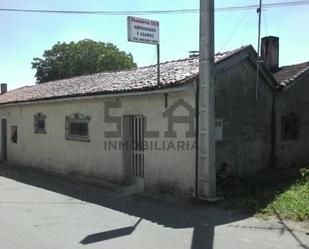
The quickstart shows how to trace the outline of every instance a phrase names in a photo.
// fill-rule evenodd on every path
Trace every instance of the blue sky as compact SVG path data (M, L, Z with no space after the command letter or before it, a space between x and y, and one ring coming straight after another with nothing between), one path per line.
M133 53L132 54L139 67L156 63L156 46L127 42L127 35L126 16L76 15L18 13L0 12L1 37L0 42L0 82L7 82L10 90L25 85L31 85L35 83L35 70L31 69L31 62L34 57L40 57L45 49L49 48L58 41L63 42L77 41L86 38L106 42L112 42L122 50ZM273 35L280 37L280 65L293 64L309 60L309 35L308 31L309 17L309 5L303 6L284 8L265 9L262 24L262 36ZM156 10L179 9L194 9L199 8L199 0L74 0L0 0L0 8L50 9L65 10L102 10L107 11L124 10ZM199 44L199 14L175 14L173 15L151 15L142 17L160 21L161 61L186 58L189 50L198 50ZM255 10L248 11L226 12L216 12L216 26L215 37L216 51L224 51L237 48L243 45L252 44L256 48L257 42L257 15ZM237 1L225 0L216 0L216 7L257 4L259 0L241 0ZM291 0L264 0L263 3L286 2Z

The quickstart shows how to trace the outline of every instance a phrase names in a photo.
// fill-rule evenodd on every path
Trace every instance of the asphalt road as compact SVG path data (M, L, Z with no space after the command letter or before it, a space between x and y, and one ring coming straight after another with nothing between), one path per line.
M118 188L111 190L107 190L52 176L47 176L26 171L9 170L0 168L0 249L76 249L80 248L129 249L235 249L253 249L257 248L270 249L308 248L309 242L309 236L304 233L291 230L284 223L264 221L235 214L212 205L198 204L194 205L176 200L160 200L138 195L129 195L127 188Z

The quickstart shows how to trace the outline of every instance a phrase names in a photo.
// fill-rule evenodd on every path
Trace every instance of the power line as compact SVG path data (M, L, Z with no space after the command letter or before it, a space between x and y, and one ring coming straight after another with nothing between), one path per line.
M248 9L244 15L240 20L238 24L237 24L233 30L230 35L224 43L220 49L219 52L221 52L230 41L233 37L243 22L244 22L248 15L251 10L252 9Z
M309 1L291 1L287 2L280 2L265 4L263 4L263 9L273 8L284 7L291 7L295 6L308 5L309 3ZM255 9L259 8L259 5L255 4L256 5L238 6L224 7L216 9L216 11L235 11L251 9Z
M184 14L199 13L199 9L186 9L164 10L138 11L94 11L72 10L56 10L34 9L22 9L4 8L0 8L0 12L19 12L34 13L57 14L73 14L96 15L150 15L173 14ZM298 6L305 5L309 5L309 0L305 0L303 1L298 1L280 2L265 4L263 4L263 9L273 8ZM236 6L220 7L215 9L215 11L220 12L238 11L245 10L256 9L260 6L256 5L247 5L245 6Z

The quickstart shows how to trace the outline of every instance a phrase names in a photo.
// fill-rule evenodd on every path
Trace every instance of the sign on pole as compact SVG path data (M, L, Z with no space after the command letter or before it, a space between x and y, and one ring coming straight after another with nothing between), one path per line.
M159 22L157 21L146 19L135 17L129 16L128 19L128 41L135 42L151 44L158 45L159 43Z

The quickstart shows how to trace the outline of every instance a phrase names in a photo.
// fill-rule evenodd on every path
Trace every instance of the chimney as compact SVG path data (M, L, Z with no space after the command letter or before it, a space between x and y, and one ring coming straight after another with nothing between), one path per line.
M1 90L1 94L3 94L7 92L7 84L5 83L1 83L0 86Z
M189 51L189 56L190 60L191 58L195 58L195 57L199 56L199 51L193 50L194 51Z
M266 37L262 38L261 49L261 56L264 61L264 63L272 72L277 70L279 66L279 37L271 36Z

